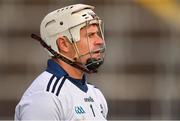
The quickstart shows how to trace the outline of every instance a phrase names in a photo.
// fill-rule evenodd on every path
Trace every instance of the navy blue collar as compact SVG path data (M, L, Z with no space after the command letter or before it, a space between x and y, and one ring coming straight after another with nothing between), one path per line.
M47 67L46 71L54 75L58 78L60 78L64 76L65 78L69 78L67 79L69 80L80 89L85 92L89 91L88 90L87 84L86 79L87 81L86 75L84 74L82 79L75 79L69 76L67 72L57 63L53 60L51 59L49 59L47 63Z
M49 59L47 63L47 67L46 71L54 75L58 78L60 78L64 76L69 76L67 72L57 63L53 60L51 59Z

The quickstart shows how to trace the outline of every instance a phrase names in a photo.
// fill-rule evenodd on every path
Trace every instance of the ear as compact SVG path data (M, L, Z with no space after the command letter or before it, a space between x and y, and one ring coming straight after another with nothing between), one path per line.
M59 37L56 42L60 53L61 51L65 52L68 52L69 50L69 45L68 40L64 37Z

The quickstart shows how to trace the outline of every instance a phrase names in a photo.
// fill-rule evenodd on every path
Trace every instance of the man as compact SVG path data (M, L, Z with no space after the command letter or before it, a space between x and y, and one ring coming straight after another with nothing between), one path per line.
M41 24L40 30L41 34L41 38L35 35L31 36L41 42L42 45L48 50L50 55L52 58L48 60L48 66L46 70L35 79L31 85L26 91L23 96L21 100L16 107L15 114L15 120L78 120L106 120L106 116L108 111L106 100L100 90L94 87L93 85L87 84L86 73L93 73L97 72L98 67L103 64L104 58L105 44L101 27L102 23L98 16L93 12L94 7L92 6L81 4L76 4L59 9L52 12L47 15L43 20Z

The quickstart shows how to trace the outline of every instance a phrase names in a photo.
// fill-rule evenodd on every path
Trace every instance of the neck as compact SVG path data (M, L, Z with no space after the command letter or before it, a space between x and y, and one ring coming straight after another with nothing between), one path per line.
M68 74L69 76L75 79L82 79L83 77L84 72L66 63L65 62L58 59L52 59L59 64Z

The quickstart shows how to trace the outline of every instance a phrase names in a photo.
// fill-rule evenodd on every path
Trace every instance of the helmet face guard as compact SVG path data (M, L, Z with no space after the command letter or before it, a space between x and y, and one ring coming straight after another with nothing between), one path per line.
M77 26L73 27L69 29L69 32L71 36L71 38L73 38L73 34L71 33L72 29L75 29L75 27L81 27L81 31L83 29L85 29L86 40L79 40L82 41L87 41L85 42L87 46L86 47L87 52L83 53L80 52L80 48L82 47L78 47L77 43L78 41L73 42L73 40L71 40L75 51L76 51L76 55L79 57L76 57L75 62L79 63L82 66L88 70L92 72L97 72L97 69L103 64L104 60L106 46L105 45L103 27L102 21L97 18L90 20L83 23ZM96 41L102 41L97 45L94 46L96 47L92 49L91 46L91 41L95 41L93 40L91 39L96 39L98 38L99 40ZM87 29L91 26L96 26L96 32L92 32ZM95 54L98 54L98 57L94 57ZM91 36L96 36L96 38L91 38ZM84 60L82 59L86 57L86 60Z

